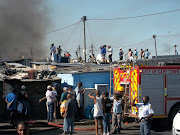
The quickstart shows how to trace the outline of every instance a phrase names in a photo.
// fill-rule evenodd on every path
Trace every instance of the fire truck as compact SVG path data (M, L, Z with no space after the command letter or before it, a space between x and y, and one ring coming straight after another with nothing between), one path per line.
M152 107L154 111L154 115L153 118L168 118L169 122L171 123L175 115L180 109L180 66L132 66L125 69L120 67L114 67L113 72L113 76L114 90L118 90L122 85L125 89L124 93L126 98L125 103L125 116L137 118L138 116L138 110L137 108L132 106L132 101L137 97L136 103L142 101L143 96L149 96L150 100L149 102L152 104Z

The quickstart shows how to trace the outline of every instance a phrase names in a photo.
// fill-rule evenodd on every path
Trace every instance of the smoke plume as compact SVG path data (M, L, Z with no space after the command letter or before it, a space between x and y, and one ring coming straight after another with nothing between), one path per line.
M44 36L40 35L40 33L45 32L48 27L50 23L49 19L47 15L48 11L48 9L46 5L43 0L3 0L1 1L0 2L0 58L7 58L11 60L16 59L21 59L23 55L25 58L29 58L33 57L39 59L41 59L43 55L45 48L43 45L43 40Z

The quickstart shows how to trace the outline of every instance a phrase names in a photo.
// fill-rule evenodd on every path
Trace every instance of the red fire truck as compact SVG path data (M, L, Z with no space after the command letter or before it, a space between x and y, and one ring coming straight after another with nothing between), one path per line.
M175 115L180 109L180 66L135 66L127 69L123 69L119 67L114 68L113 73L114 86L114 90L119 90L120 86L124 86L125 88L125 94L128 100L125 101L125 115L129 117L135 117L135 119L138 115L138 110L136 107L132 107L131 104L134 98L138 97L136 102L141 102L143 97L144 96L148 96L150 97L150 101L149 101L152 105L154 112L154 118L168 118L171 123Z

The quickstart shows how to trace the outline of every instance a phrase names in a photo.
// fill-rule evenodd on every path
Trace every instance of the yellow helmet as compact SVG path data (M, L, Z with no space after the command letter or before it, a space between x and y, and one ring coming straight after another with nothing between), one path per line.
M120 91L124 91L124 87L122 86L121 85L119 89L116 90Z

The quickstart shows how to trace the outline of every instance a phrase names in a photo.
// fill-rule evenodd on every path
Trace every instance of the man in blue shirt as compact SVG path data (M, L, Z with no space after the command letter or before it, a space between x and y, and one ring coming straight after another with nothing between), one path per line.
M105 60L106 52L106 45L103 46L99 48L101 48L101 54L103 62L104 64L106 60L106 58Z
M122 96L118 93L115 93L114 96L113 106L112 108L113 112L112 117L112 125L113 133L111 134L115 134L119 133L120 135L121 123L121 119L125 118L124 117L123 113L124 109L123 110L124 106L124 103L121 98L120 96Z
M146 49L145 54L145 59L149 60L148 59L150 54L148 50L149 49Z
M15 89L13 88L12 87L11 91L12 92L7 95L5 100L7 104L7 108L9 120L9 123L12 124L14 123L14 120L16 108L16 100L17 98L15 93Z

